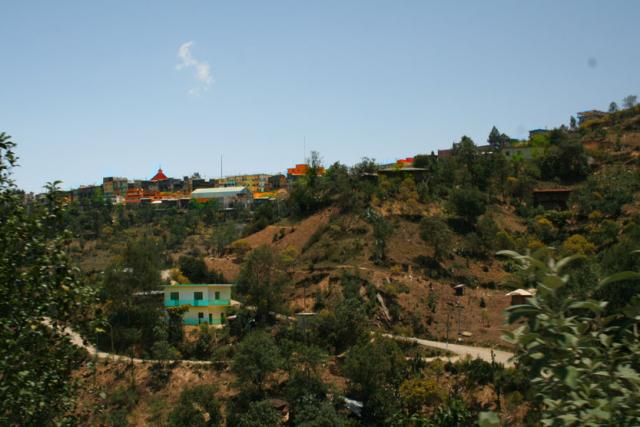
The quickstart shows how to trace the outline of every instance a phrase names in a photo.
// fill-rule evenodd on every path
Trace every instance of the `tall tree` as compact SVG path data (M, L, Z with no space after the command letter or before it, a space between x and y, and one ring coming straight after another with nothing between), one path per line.
M422 239L433 246L434 250L434 258L439 260L447 256L451 251L453 240L453 234L446 223L442 219L435 217L424 217L420 224L420 234Z
M624 108L628 108L626 109L633 108L637 103L637 96L635 95L629 95L623 99L623 104Z
M237 285L237 289L240 294L244 295L246 304L256 306L256 316L259 321L264 322L269 318L271 312L277 311L282 301L282 289L289 280L289 277L281 257L268 246L260 246L251 252L247 258L241 269Z
M609 113L614 113L618 111L618 106L616 102L611 102L608 109Z
M247 335L239 344L232 363L232 370L237 375L239 382L243 389L257 396L262 396L267 376L282 366L283 362L281 354L272 337L263 331L256 331Z
M493 126L488 137L487 142L494 150L499 151L510 142L510 137L503 133L500 133L498 129L494 126Z
M73 267L64 249L69 234L63 228L64 210L60 202L57 183L48 184L45 202L27 207L11 178L12 169L18 162L13 150L15 145L7 134L0 133L0 375L0 425L24 425L45 426L61 424L71 411L73 402L73 385L71 373L82 359L81 353L61 331L87 301L88 289L79 282L77 269Z

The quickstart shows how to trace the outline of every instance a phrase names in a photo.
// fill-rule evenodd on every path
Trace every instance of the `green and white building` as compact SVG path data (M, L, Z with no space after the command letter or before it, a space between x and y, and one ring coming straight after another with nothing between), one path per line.
M188 307L187 311L183 314L183 323L186 325L196 325L201 324L220 325L225 323L225 310L231 303L231 292L232 284L175 284L164 287L164 306L168 308L184 306Z

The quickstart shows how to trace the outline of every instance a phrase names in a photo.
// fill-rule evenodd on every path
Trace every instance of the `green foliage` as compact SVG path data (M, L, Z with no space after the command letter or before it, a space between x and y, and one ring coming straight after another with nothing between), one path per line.
M581 143L577 141L570 140L566 132L559 130L552 130L549 135L550 145L545 152L543 156L538 159L538 162L543 179L550 180L557 178L563 181L572 182L580 180L586 177L588 173L588 169L587 156Z
M283 288L289 281L289 276L285 268L283 261L280 256L267 246L260 246L251 252L243 264L239 275L236 289L240 294L244 296L246 303L256 307L256 316L259 321L266 322L270 315L269 312L277 312L279 307L282 302L282 292Z
M222 255L227 245L229 245L239 237L236 224L232 221L227 221L213 228L210 235L209 244L214 254L218 256Z
M224 283L224 277L220 274L216 272L211 272L209 271L203 258L188 256L181 256L178 261L180 271L189 279L190 283L202 284L213 283Z
M446 401L447 391L433 379L413 378L404 381L400 386L399 391L399 396L403 406L408 413L412 414L420 412L424 407L431 408L437 407L442 403Z
M437 427L462 427L471 425L472 413L464 402L457 398L450 398L446 405L440 407L430 419L430 426Z
M378 423L387 418L395 409L396 401L391 391L397 388L405 378L407 364L404 355L394 340L378 336L372 341L366 339L353 346L347 355L344 366L344 374L349 378L352 390L356 397L362 400L364 405L363 417L374 423Z
M245 336L238 346L237 350L232 362L232 369L238 378L239 385L250 392L255 392L258 396L262 395L266 377L271 373L275 371L282 366L283 362L280 352L272 337L263 331L255 331Z
M471 225L475 224L477 218L485 212L486 208L486 195L476 188L462 188L451 192L448 202L449 209L456 215Z
M599 254L602 269L605 274L614 274L620 271L640 271L640 254L636 252L640 241L640 225L635 221L629 224L622 230L620 238L618 242ZM640 294L640 280L632 278L623 282L604 285L598 288L594 295L595 298L603 299L608 301L607 311L618 310L622 309L634 295Z
M315 403L309 403L303 406L295 414L294 421L294 425L298 427L342 427L346 425L344 420L336 411L332 404L326 401L319 404Z
M433 246L434 250L435 259L442 259L450 255L453 244L453 234L446 223L442 219L435 217L424 217L420 223L420 235L423 240Z
M501 134L495 126L493 126L488 137L487 141L490 146L496 150L500 150L504 147L510 143L511 139L510 137L503 133Z
M254 402L250 403L247 410L242 413L238 414L234 417L230 417L230 427L278 427L282 425L282 417L272 406L269 401L264 400L262 401Z
M590 242L583 236L579 234L574 234L569 237L563 242L562 247L563 251L567 254L572 254L574 253L587 255L595 253L596 248L594 244Z
M626 109L630 109L634 107L637 103L637 98L639 98L635 95L627 95L623 100L623 107Z
M26 207L11 178L12 168L16 166L15 145L7 134L0 133L0 375L0 425L29 425L46 426L73 422L69 419L73 406L74 388L71 373L83 359L82 353L59 331L80 314L92 297L87 287L79 281L77 268L73 267L64 249L69 235L64 229L64 210L59 199L58 183L48 184L45 201ZM46 317L50 319L49 327L43 323Z
M163 283L160 276L161 255L157 242L146 237L139 240L129 242L117 260L106 269L103 279L101 296L105 304L106 325L108 333L98 335L98 346L105 349L114 347L118 351L149 351L156 339L155 328L161 322L164 315L164 309L160 301L150 298L138 298L134 294L138 292L146 292L160 289Z
M214 385L199 385L191 388L187 388L182 391L178 402L170 414L168 426L173 427L213 427L221 425L222 421L222 415L220 411L220 405L218 401L215 397L216 389Z
M628 304L612 316L601 317L608 302L595 300L579 300L569 297L561 297L560 293L572 279L563 272L575 256L556 261L547 256L524 256L514 253L506 253L521 263L522 268L529 270L536 269L535 274L538 279L537 294L525 304L511 307L508 311L508 323L515 324L525 321L514 331L506 334L505 338L517 346L516 360L529 374L533 388L542 401L542 425L590 426L603 425L634 425L640 416L640 375L637 364L636 356L640 348L637 329L640 316L640 298L636 296L628 300ZM612 284L637 275L625 272L602 282Z
M571 201L578 204L580 213L585 217L594 211L598 211L610 216L619 216L623 205L632 201L635 193L640 187L640 174L635 170L613 167L615 168L608 168L590 176L585 184L579 190L572 194Z
M376 264L382 264L386 259L386 249L387 239L391 236L393 229L390 223L383 216L372 209L368 209L365 213L365 219L373 225L373 233L374 243L372 259Z
M324 345L334 350L338 355L354 344L365 335L368 328L368 320L362 304L358 299L352 297L341 300L335 307L333 311L323 311L318 315L314 324L315 334Z

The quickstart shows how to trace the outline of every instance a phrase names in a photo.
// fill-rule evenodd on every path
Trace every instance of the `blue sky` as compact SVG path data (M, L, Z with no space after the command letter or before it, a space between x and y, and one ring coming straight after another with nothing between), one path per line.
M513 137L524 137L528 129L558 126L579 110L608 107L609 102L640 92L640 1L617 1L469 1L447 2L407 1L147 1L24 1L3 2L0 8L0 130L9 133L17 143L21 166L14 173L20 187L38 192L45 181L61 179L64 188L99 182L104 175L150 178L159 164L169 176L181 176L198 171L209 178L220 175L220 154L224 155L224 174L282 171L303 159L305 150L318 150L328 165L337 160L351 165L365 155L385 162L446 147L465 134L483 144L493 124Z

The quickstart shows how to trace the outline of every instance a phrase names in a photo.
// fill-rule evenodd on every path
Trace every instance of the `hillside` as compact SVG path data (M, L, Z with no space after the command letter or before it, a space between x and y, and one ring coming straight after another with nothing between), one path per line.
M512 303L505 294L513 289L539 287L538 271L521 270L515 260L495 254L503 249L555 258L580 255L565 271L572 279L553 300L558 304L580 298L606 299L611 314L621 309L640 289L638 280L627 280L616 286L598 286L601 278L619 271L640 269L640 264L631 252L640 246L640 184L639 163L640 108L636 108L585 121L579 126L542 132L516 144L531 150L531 159L520 155L506 158L507 145L489 153L464 136L449 157L415 156L421 172L416 175L399 170L378 175L376 164L366 159L351 169L339 164L328 167L324 176L308 176L293 185L285 206L266 206L230 217L200 208L164 212L116 208L96 239L71 241L68 250L103 293L96 307L104 310L116 334L116 351L144 358L211 360L213 368L191 367L171 362L128 367L120 362L84 367L76 373L83 386L78 413L84 423L111 422L119 416L138 426L166 422L187 386L214 385L222 413L234 421L253 398L288 403L295 417L305 405L294 397L318 386L320 401L329 402L341 417L354 417L336 396L356 397L371 406L378 398L396 402L397 397L370 397L362 384L379 366L403 365L404 377L396 383L391 369L385 383L366 386L394 390L404 411L414 410L429 418L453 403L422 403L412 410L407 388L415 381L437 378L433 392L454 395L475 416L480 408L494 410L512 425L535 425L536 405L532 385L514 368L497 367L487 361L454 360L442 365L431 358L444 353L371 336L372 331L516 351L520 343L506 343L502 334L523 324L505 322L505 311ZM224 280L237 283L233 297L242 303L229 310L237 318L226 329L183 327L177 339L172 329L158 332L158 323L144 323L165 311L155 303L133 309L115 303L118 298L133 298L117 284L141 285L122 274L127 269L146 271L151 262L156 269L172 269L172 278L197 283ZM249 387L237 359L254 348L263 353L274 346L283 358L261 382L265 389ZM564 193L568 197L546 206L540 190L551 190L552 198ZM114 338L105 333L98 335L98 346L106 352ZM300 312L316 314L306 324L292 319ZM378 422L396 409L365 415ZM453 286L464 284L464 294L457 297ZM134 316L136 324L123 321L125 314ZM367 368L369 358L381 365ZM254 338L258 343L242 344Z

